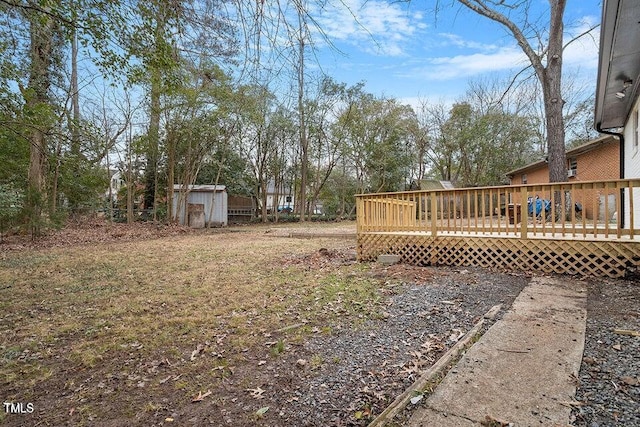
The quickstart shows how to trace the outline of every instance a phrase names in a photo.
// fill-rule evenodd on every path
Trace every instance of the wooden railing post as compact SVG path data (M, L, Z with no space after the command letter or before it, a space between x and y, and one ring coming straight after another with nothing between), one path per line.
M363 198L361 197L356 197L356 220L357 234L361 233L363 229L363 223L362 225L364 213L363 204Z
M521 224L520 231L521 235L520 238L523 239L527 238L528 216L528 193L526 187L521 187L520 190L521 194L520 215ZM514 204L514 224L516 223L517 213L517 205ZM534 208L534 216L535 214L535 206Z
M431 223L431 232L433 237L437 237L437 199L436 194L437 193L433 192L430 195L430 201Z

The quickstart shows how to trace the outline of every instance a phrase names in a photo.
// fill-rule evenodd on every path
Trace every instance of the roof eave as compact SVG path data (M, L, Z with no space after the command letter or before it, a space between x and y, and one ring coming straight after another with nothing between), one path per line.
M595 129L599 131L602 129L602 125L606 87L609 76L609 67L611 60L611 55L613 44L613 37L615 33L615 26L619 0L604 0L602 7L602 21L600 31L600 47L595 102ZM612 18L611 10L617 11Z

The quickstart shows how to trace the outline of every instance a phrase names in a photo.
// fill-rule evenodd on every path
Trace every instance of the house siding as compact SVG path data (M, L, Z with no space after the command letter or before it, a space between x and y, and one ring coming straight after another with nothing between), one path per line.
M633 117L637 112L640 107L640 103L636 102L635 106L627 120L627 122L623 132L624 136L624 178L635 178L640 177L640 151L634 143L634 134L638 131L634 128L633 121ZM636 190L633 195L634 215L634 227L640 227L640 195ZM629 191L626 189L625 198L625 225L629 224L630 218L629 195Z
M549 179L548 172L548 167L544 166L537 169L528 171L526 173L522 173L514 175L511 181L511 185L521 185L522 181L523 175L527 175L527 180L526 184L541 184L548 183Z

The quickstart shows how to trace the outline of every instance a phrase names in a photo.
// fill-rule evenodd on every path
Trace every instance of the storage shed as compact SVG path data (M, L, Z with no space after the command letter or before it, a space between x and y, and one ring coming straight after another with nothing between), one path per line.
M225 185L192 185L186 186L179 184L174 185L173 204L173 218L177 217L179 223L183 225L187 225L194 228L203 228L208 225L215 226L226 226L228 223L228 196Z

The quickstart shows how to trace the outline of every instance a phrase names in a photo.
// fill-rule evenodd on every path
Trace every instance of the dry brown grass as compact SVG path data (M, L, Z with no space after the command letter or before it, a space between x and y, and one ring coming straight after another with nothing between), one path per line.
M335 239L302 240L273 237L262 227L235 232L178 236L137 242L109 243L7 253L0 262L0 328L2 335L0 350L1 395L5 401L34 402L37 413L53 426L71 422L75 425L91 424L104 419L134 419L144 424L145 414L156 413L177 400L187 403L199 391L212 389L263 346L270 333L288 325L300 324L288 336L290 341L300 340L313 328L329 331L328 322L335 316L367 317L375 313L377 294L376 281L363 272L369 267L351 263L320 264L316 269L295 261L324 247L342 251L353 248L355 242ZM4 421L9 423L20 420L7 415Z

